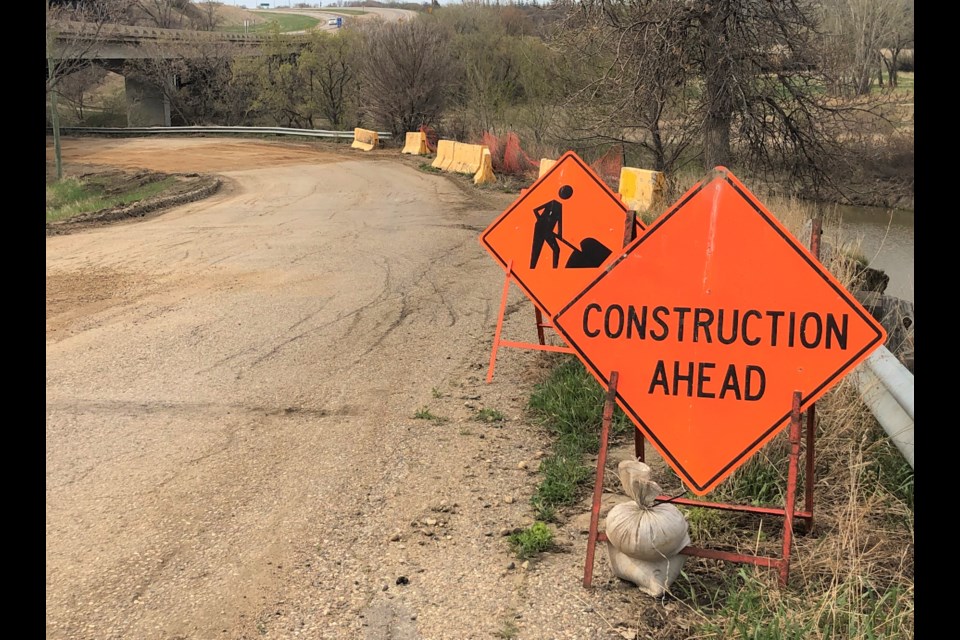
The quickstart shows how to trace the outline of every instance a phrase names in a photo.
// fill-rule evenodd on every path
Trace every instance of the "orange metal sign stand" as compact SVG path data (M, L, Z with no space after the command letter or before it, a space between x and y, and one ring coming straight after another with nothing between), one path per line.
M679 552L685 555L770 567L778 569L780 586L786 586L789 574L794 518L801 519L808 534L814 528L814 511L816 404L811 404L806 412L805 445L804 510L796 511L796 496L801 438L801 405L803 396L800 391L794 391L789 421L789 442L787 489L784 508L765 507L698 501L661 495L657 501L698 507L750 513L762 516L784 516L784 530L782 556L778 558L740 554L689 546ZM601 499L609 434L619 381L619 372L611 371L603 413L600 452L598 458L583 583L586 588L591 587L596 543L607 540L606 535L598 530ZM821 220L814 219L809 249L816 259L820 260ZM640 429L634 429L635 455L641 462L645 461L644 438Z
M786 586L789 574L794 519L798 518L804 521L807 533L813 529L813 450L812 446L814 423L811 407L807 423L806 498L806 510L796 511L796 490L800 451L802 415L800 409L803 394L797 390L793 395L789 429L790 446L788 468L786 503L783 508L760 507L705 502L660 495L658 502L669 502L691 506L746 512L762 515L784 516L784 528L782 554L780 558L734 553L691 546L686 547L679 552L685 555L764 566L778 569L780 586ZM611 371L603 414L600 449L598 459L584 572L583 585L587 588L591 588L595 556L596 542L607 541L606 534L598 531L601 500L605 471L609 434L616 397L619 375L617 371ZM643 437L639 429L635 429L635 447L638 459L644 462Z
M506 347L567 353L575 353L571 348L546 344L544 328L552 328L552 325L543 322L542 312L535 306L536 323L538 336L538 343L532 343L502 340L501 336L502 328L511 280L515 281L513 273L513 260L510 260L506 271L501 301L486 381L489 385L493 378L497 354L499 347Z

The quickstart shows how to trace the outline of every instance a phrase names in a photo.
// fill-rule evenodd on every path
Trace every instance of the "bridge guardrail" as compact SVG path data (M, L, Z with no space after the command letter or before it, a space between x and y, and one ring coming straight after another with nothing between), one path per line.
M235 33L219 31L203 31L165 28L132 25L87 23L70 21L57 21L48 27L60 36L72 38L95 38L106 41L164 40L173 41L222 41L245 42L261 44L273 38L268 34ZM302 34L282 34L286 37L302 39Z
M278 127L224 126L172 126L165 127L60 127L61 134L98 134L131 135L185 133L220 134L226 133L241 134L280 135L302 136L354 140L354 130L342 131L305 129ZM391 132L377 132L379 139L390 139ZM52 128L48 127L47 131L52 135Z

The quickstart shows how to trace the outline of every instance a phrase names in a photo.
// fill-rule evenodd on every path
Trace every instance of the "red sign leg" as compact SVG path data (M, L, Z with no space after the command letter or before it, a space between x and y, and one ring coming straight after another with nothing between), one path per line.
M802 395L800 391L794 392L790 425L790 445L789 462L783 544L783 553L780 565L779 581L782 586L786 586L789 575L790 558L793 528L796 489L799 459L801 414L800 409Z
M583 585L587 588L591 587L596 543L598 538L599 513L601 504L608 440L615 402L618 372L612 370L605 402L601 428L600 449L597 462L597 470L591 514L591 520L587 546Z
M815 439L816 417L816 404L809 406L807 414L806 436L805 467L805 496L804 509L809 515L804 517L805 529L806 533L811 533L814 525L814 478L815 470L814 455Z
M492 381L498 348L499 346L502 327L509 292L510 276L512 272L513 261L511 260L508 264L504 282L501 303L494 338L486 381L488 384Z
M545 340L543 316L539 308L535 308L535 316L537 328L538 339L539 345L546 345Z

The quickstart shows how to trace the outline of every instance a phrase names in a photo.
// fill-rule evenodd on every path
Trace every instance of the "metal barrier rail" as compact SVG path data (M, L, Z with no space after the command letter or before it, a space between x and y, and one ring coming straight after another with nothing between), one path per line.
M105 134L128 135L161 134L180 133L229 134L284 135L344 139L354 139L354 130L342 131L270 127L226 126L174 126L170 127L60 127L61 134ZM390 132L377 132L379 139L390 139ZM48 127L47 131L52 135L52 128Z
M915 431L914 410L914 376L886 347L881 346L853 371L862 398L898 450L913 469L914 465L914 435Z
M103 24L58 20L47 26L58 38L62 37L74 39L95 37L99 40L116 42L150 40L181 41L224 41L258 43L265 43L273 37L269 34L234 33L218 31L201 31L185 29L176 29L108 23ZM290 34L284 33L283 37L292 37L296 39L303 34Z

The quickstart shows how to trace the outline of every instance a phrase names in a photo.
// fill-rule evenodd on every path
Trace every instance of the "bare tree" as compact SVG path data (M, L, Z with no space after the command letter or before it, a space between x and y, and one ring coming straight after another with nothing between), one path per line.
M75 2L46 0L46 50L47 68L46 93L51 105L51 121L53 132L57 180L63 177L58 99L63 79L87 67L103 45L110 24L126 13L133 0L101 0L97 2Z
M334 129L344 128L351 116L355 117L358 95L358 68L357 50L361 43L358 34L350 28L341 30L335 36L325 32L315 32L299 58L299 64L303 73L307 78L309 102L312 108L324 117Z
M104 69L92 64L61 79L58 92L73 109L77 122L82 122L85 117L85 111L90 90L98 85L108 72Z
M868 95L875 78L882 78L882 69L886 66L891 85L895 86L896 81L895 74L897 59L901 51L913 43L913 0L827 0L824 4L824 22L827 32L833 36L830 58L839 89L844 92L856 96ZM885 48L888 55L882 54Z
M275 28L265 44L261 55L252 63L243 66L245 72L253 74L252 83L255 87L254 108L258 111L267 114L282 126L301 128L312 128L313 112L309 103L309 93L308 74L305 74L300 64L301 53L292 49L287 39Z
M693 44L683 5L675 2L658 2L636 7L634 11L597 10L570 12L554 43L572 53L564 84L577 88L567 96L569 115L565 128L571 141L580 145L616 143L626 149L637 149L657 171L671 171L698 133L691 123L690 107L686 99L688 85L692 79L683 51Z
M219 10L223 3L215 0L206 0L202 2L195 2L192 8L194 9L190 15L190 23L195 29L203 31L213 31L223 20Z
M187 125L199 125L223 122L232 113L237 112L229 103L237 97L230 97L231 90L236 88L233 82L233 61L238 54L236 45L210 38L199 38L193 41L153 43L143 43L141 48L145 55L141 58L128 60L123 74L131 76L160 89L169 102L172 118Z
M423 19L417 18L409 21L399 22L372 21L363 27L364 45L361 57L361 84L363 111L375 123L386 127L395 135L414 130L421 125L434 125L446 103L448 92L452 87L456 62L450 48L448 35Z
M891 11L892 15L888 32L883 41L882 60L887 70L890 87L894 88L898 87L898 73L901 62L901 56L905 50L914 47L914 13L913 0L890 0L894 3Z
M151 24L159 28L180 28L183 23L183 13L185 9L190 3L185 0L137 0L137 5L142 12L146 15Z
M817 66L821 43L818 5L812 0L688 0L682 3L671 0L583 0L569 5L569 11L594 31L590 37L606 42L602 87L595 80L592 87L614 105L629 107L624 114L645 129L656 157L658 131L665 122L675 137L673 149L682 149L691 131L698 130L700 159L704 168L735 165L791 180L794 186L818 194L831 184L836 164L844 160L843 136L851 134L854 116L869 116L868 104L842 105L824 93L825 71ZM609 112L595 114L594 123L614 116Z

